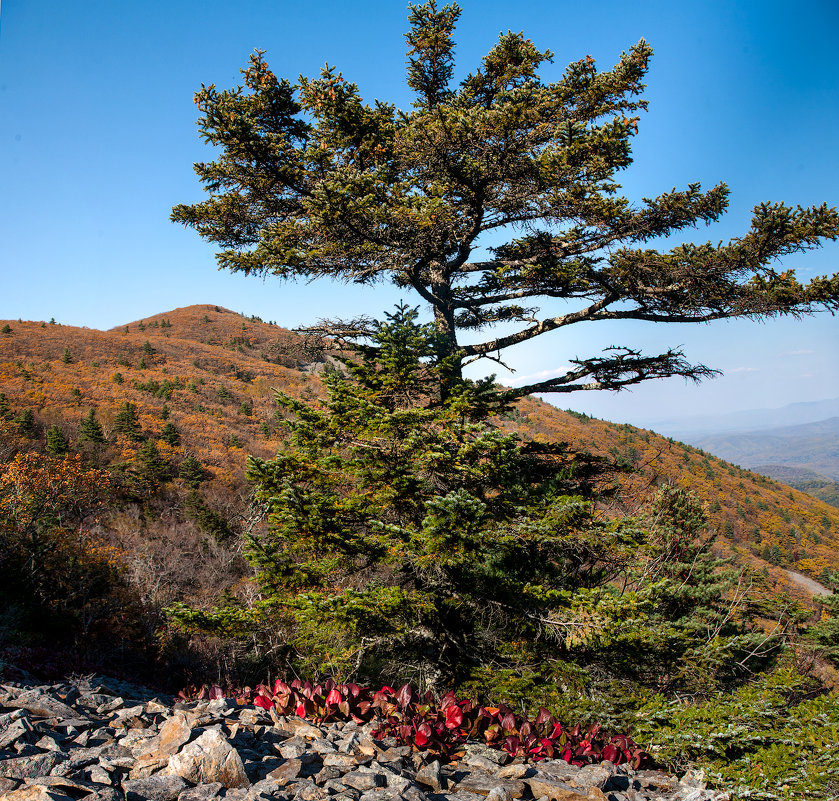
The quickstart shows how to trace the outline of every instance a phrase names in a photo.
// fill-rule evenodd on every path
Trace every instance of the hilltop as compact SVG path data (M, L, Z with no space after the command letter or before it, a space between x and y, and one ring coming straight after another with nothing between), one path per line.
M274 389L301 398L316 398L322 390L318 375L330 360L329 343L214 305L197 305L173 310L104 331L36 321L0 321L0 413L3 437L0 455L5 470L19 454L44 452L48 430L58 428L72 453L109 478L96 510L79 518L79 530L105 544L128 586L146 610L157 610L178 599L208 605L221 593L247 598L249 567L241 555L242 538L264 524L251 507L245 472L247 456L271 457L281 445ZM791 589L783 567L817 578L826 570L839 570L839 510L804 493L647 430L601 421L527 397L503 421L525 438L567 443L571 449L606 458L624 471L616 474L619 492L601 505L601 515L637 513L656 485L669 482L694 491L706 506L718 550L766 574L769 589ZM82 441L82 421L92 411L102 427L103 444ZM120 419L127 403L136 411L136 432L129 436ZM143 637L156 637L154 625L146 622Z

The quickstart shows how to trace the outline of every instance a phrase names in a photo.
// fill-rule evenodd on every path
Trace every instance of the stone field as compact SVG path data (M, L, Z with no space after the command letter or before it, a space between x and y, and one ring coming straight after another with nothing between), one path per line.
M724 792L705 789L702 777L690 773L680 779L664 773L603 763L579 768L558 760L523 762L479 743L468 743L458 761L444 765L393 740L372 740L370 724L340 723L316 726L298 718L284 718L252 706L238 706L230 699L174 704L140 688L111 679L86 678L49 685L0 684L0 799L11 801L205 801L224 798L233 801L473 801L656 801L728 801Z

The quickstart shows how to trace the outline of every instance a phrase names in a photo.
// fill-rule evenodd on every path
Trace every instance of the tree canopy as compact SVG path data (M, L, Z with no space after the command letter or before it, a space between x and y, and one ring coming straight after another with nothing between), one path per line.
M628 49L610 71L600 71L590 55L570 64L558 81L543 81L538 70L554 57L518 33L504 33L476 69L454 84L454 28L461 11L456 3L439 8L434 1L410 6L407 81L416 98L408 111L378 100L365 104L357 87L328 65L317 78L278 79L258 50L243 71L244 85L224 92L209 84L196 94L202 137L221 152L216 160L194 166L210 197L196 204L175 206L172 217L221 247L216 257L221 268L288 279L328 276L357 283L387 280L416 292L432 309L455 375L465 362L499 357L506 348L575 323L611 320L694 323L733 317L763 318L839 308L839 274L802 283L779 260L838 235L839 213L826 205L804 208L766 202L757 206L748 232L726 243L682 244L661 252L646 245L654 239L719 218L728 204L728 190L724 182L704 192L697 183L634 203L619 194L618 173L631 164L631 142L646 104L642 94L652 50L643 39ZM576 356L565 374L516 389L515 394L620 388L646 379L677 374L699 380L714 371L688 363L679 349L649 356L623 346L595 355ZM326 333L362 336L369 332L369 320L326 323ZM509 238L489 249L489 258L471 260L488 236ZM565 301L562 313L542 310L547 301Z

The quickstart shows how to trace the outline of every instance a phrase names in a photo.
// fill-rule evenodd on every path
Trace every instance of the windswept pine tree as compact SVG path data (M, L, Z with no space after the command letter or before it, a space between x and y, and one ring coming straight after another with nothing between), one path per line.
M542 335L556 337L571 324L626 320L698 324L737 316L758 320L839 308L839 274L801 284L782 260L839 234L839 213L825 204L807 209L768 201L756 206L749 230L726 243L684 243L662 251L650 246L651 241L721 218L730 194L724 182L704 192L697 182L636 203L620 194L619 174L632 163L631 143L648 102L641 97L653 50L643 39L623 53L612 70L600 71L590 55L571 63L557 81L544 81L539 72L554 56L519 33L504 33L480 64L456 83L453 32L461 8L432 2L410 6L407 83L416 98L408 111L382 101L365 103L355 85L329 66L316 78L285 79L275 76L260 50L252 56L242 86L220 92L213 84L196 93L202 139L220 151L215 161L194 165L210 197L201 203L175 206L172 217L220 247L216 260L223 269L284 279L328 277L365 284L385 279L416 293L433 311L448 368L441 380L456 380L464 363L501 357L507 349ZM697 380L714 373L708 366L689 363L678 348L650 355L619 345L600 354L566 354L572 367L563 374L517 388L513 395L619 388L654 378L677 375ZM326 334L356 336L370 333L369 320L326 324ZM475 250L503 236L509 239L490 248L490 256L473 260Z

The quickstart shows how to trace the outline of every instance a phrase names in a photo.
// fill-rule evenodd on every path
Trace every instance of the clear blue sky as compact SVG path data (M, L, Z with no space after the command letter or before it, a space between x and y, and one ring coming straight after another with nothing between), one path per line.
M400 297L390 287L357 288L327 284L284 284L216 272L212 248L194 233L168 222L171 205L203 197L191 163L212 157L197 135L192 95L202 82L232 87L253 48L263 49L278 76L314 75L326 60L358 84L364 97L409 105L411 98L404 83L406 3L389 0L350 3L282 0L60 1L4 0L0 14L0 243L0 319L55 319L62 323L107 328L184 305L214 303L294 327L328 316L379 315ZM557 57L542 75L557 77L567 63L591 53L604 69L612 65L621 51L644 36L656 51L647 81L650 106L634 144L635 162L622 176L626 194L637 199L700 180L706 188L723 179L732 188L730 210L722 222L687 234L693 241L720 240L745 232L752 207L762 200L839 205L839 4L834 0L709 0L628 3L622 0L508 2L465 0L456 36L459 76L474 68L502 30L520 30ZM536 341L509 356L520 377L556 369L575 356L588 356L611 344L626 344L656 352L681 343L689 358L726 371L726 376L698 387L673 379L618 394L580 393L558 397L558 403L614 420L635 422L696 413L766 407L839 396L839 330L836 319L824 314L804 320L722 322L708 326L594 325ZM839 247L835 244L789 261L803 278L839 270Z

